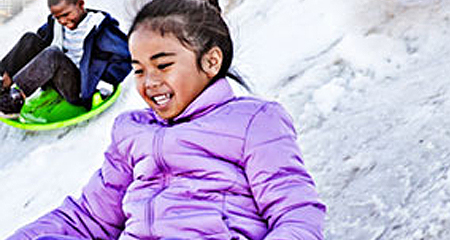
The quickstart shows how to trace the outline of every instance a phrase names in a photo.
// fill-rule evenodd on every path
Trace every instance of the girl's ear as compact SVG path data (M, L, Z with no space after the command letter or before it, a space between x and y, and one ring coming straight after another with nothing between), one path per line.
M77 3L80 8L84 10L85 1L83 0L79 0Z
M203 55L201 62L203 71L207 74L207 77L211 79L215 77L219 72L221 68L223 60L223 53L221 49L219 47L215 46L216 47L211 48L208 52Z

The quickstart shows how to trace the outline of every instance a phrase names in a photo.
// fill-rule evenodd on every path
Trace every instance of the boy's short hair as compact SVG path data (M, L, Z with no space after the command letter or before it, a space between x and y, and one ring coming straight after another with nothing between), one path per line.
M60 2L65 1L70 4L75 4L80 0L48 0L48 7L55 6L53 5L58 5Z

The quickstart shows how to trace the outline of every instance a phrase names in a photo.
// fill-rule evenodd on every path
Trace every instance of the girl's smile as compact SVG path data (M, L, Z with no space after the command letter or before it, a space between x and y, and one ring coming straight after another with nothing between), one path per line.
M149 106L161 117L168 120L176 117L205 89L209 82L217 73L220 67L213 66L213 71L209 64L202 65L202 69L198 66L195 52L187 48L175 37L171 34L167 34L163 36L158 32L151 31L147 26L140 26L130 37L129 44L137 87L139 93ZM206 61L222 64L216 59L211 61L210 57L218 54L205 54Z
M165 93L167 94L160 94L152 97L152 99L157 105L162 106L169 102L171 98L173 95L169 93Z

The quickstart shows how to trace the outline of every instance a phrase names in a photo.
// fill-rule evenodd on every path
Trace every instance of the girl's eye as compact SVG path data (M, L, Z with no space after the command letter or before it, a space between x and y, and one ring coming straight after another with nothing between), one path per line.
M157 68L160 70L162 70L172 65L173 65L173 61L172 63L161 64L157 65Z
M141 69L136 69L135 71L134 69L134 74L137 75L139 75L143 73L143 70Z

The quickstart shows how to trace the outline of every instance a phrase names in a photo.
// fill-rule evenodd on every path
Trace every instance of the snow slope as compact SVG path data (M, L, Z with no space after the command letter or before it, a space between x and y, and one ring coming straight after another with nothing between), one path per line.
M256 95L281 102L293 116L299 135L299 142L307 166L314 178L322 198L329 208L325 233L327 240L434 239L450 239L450 184L449 180L450 154L449 106L450 46L450 0L223 0L223 4L236 44L235 65L248 80ZM79 194L81 188L102 161L102 153L109 141L109 132L114 116L127 109L144 106L134 90L133 81L128 78L123 95L111 109L97 118L73 128L41 133L26 132L0 125L0 185L0 235L5 236L18 227L57 206L67 194ZM37 1L6 25L0 26L1 36L12 36L4 40L0 52L2 56L24 31L38 27L47 13L44 1ZM126 1L95 1L95 6L106 9L122 20L125 30L133 8Z

